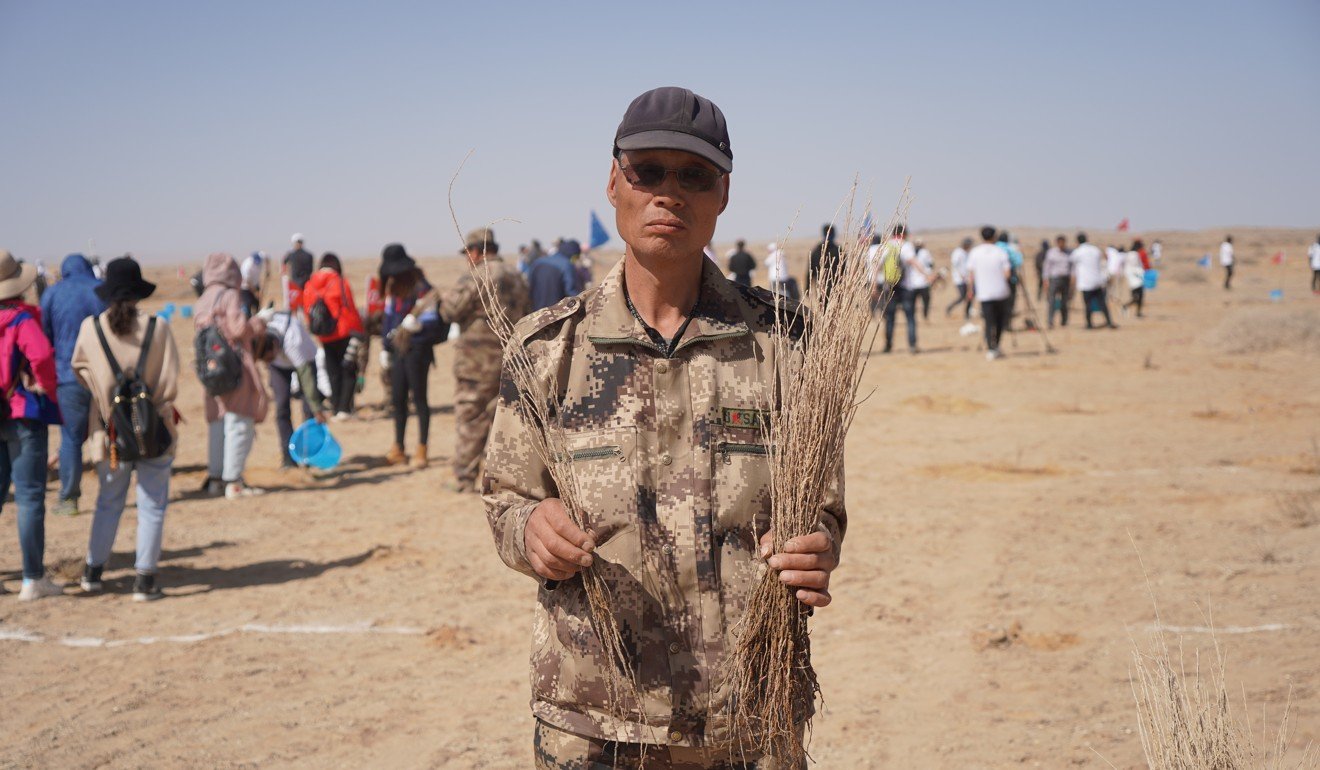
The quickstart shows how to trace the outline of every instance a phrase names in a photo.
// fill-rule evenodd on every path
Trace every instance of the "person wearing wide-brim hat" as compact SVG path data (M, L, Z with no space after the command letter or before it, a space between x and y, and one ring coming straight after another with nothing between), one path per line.
M133 598L141 602L161 598L156 576L177 436L175 403L180 358L167 320L139 309L138 303L152 294L157 286L143 278L137 261L125 256L107 263L105 282L94 290L109 309L82 322L71 363L80 381L92 394L89 427L92 459L96 466L99 484L81 586L88 593L102 590L102 573L110 555L132 477L136 470L137 538ZM171 437L168 446L157 456L128 461L111 453L106 426L118 385L111 355L121 371L135 371L150 392L152 404Z
M44 565L45 529L45 489L48 453L48 422L39 414L30 414L34 395L56 399L57 380L53 347L41 328L39 309L25 301L23 295L36 281L37 271L33 266L18 262L8 251L0 250L0 380L5 394L0 422L0 476L6 480L0 491L0 505L8 495L9 480L13 481L22 564L22 585L19 600L33 600L62 593L62 588L46 577Z

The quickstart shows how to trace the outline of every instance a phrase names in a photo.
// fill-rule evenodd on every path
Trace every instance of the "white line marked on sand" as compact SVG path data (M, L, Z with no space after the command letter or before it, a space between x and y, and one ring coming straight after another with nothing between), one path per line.
M246 624L238 627L188 635L150 636L128 639L105 639L97 637L50 637L20 628L6 629L0 628L0 641L13 641L33 643L53 643L68 647L89 648L112 648L133 645L146 645L160 643L190 644L239 633L250 634L308 634L325 635L329 634L350 635L378 634L393 635L421 635L427 633L427 629L405 626L376 626L368 622L346 625L315 624L289 625Z
M1221 626L1217 627L1203 626L1179 626L1152 624L1147 628L1154 631L1162 630L1170 633L1181 634L1244 634L1298 630L1299 631L1311 631L1318 630L1299 626L1275 623L1256 626Z

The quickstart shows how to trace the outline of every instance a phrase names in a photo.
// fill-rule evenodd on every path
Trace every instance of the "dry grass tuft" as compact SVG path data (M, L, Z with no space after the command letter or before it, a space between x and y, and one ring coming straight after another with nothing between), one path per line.
M1265 353L1283 349L1310 355L1320 355L1320 316L1313 310L1284 310L1277 308L1257 308L1235 314L1227 318L1207 336L1207 342L1229 354L1241 355Z
M1198 268L1194 270L1185 270L1171 273L1169 280L1176 283L1193 285L1194 284L1204 284L1209 282L1209 278L1207 272L1202 268Z
M1313 526L1320 522L1320 511L1317 511L1317 499L1320 495L1315 491L1280 494L1276 499L1277 506L1282 515L1285 522L1292 527L1300 529Z
M876 276L867 258L871 235L856 224L869 218L869 207L854 213L855 184L837 240L841 254L838 263L824 266L803 298L809 313L778 296L771 355L779 371L765 437L770 450L772 515L775 552L781 552L787 540L819 530L821 508L840 483L845 436L857 409L860 380L876 329L871 323L871 305ZM731 716L736 748L753 749L795 767L804 762L803 728L820 689L809 656L808 609L779 580L774 570L767 570L750 598L730 660ZM883 231L886 235L907 204L906 190L893 218Z
M1179 642L1177 657L1173 655L1164 631L1158 627L1150 650L1144 651L1134 645L1131 681L1137 707L1139 732L1147 764L1153 770L1247 770L1251 768L1312 770L1320 766L1320 755L1314 746L1308 746L1294 762L1287 762L1290 713L1287 704L1273 738L1267 737L1262 724L1262 745L1258 743L1247 722L1234 714L1226 683L1226 657L1215 639L1213 659L1204 662L1200 650L1193 651L1190 671L1187 665L1187 653Z
M1287 762L1290 704L1286 704L1275 735L1269 738L1263 723L1261 736L1266 748L1257 743L1248 721L1234 715L1227 687L1226 657L1216 637L1212 636L1214 657L1203 664L1201 650L1193 650L1191 669L1180 637L1175 658L1143 562L1142 570L1157 618L1151 643L1145 650L1133 639L1133 666L1129 676L1137 711L1139 732L1145 758L1150 770L1286 770L1315 770L1320 767L1320 750L1309 744L1293 762ZM1206 617L1206 625L1213 628L1213 618Z

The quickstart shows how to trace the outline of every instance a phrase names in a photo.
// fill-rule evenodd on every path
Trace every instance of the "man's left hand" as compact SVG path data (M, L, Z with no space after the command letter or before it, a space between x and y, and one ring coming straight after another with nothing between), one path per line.
M827 530L823 529L813 533L788 540L780 553L773 553L774 534L771 530L760 539L761 555L766 558L769 566L779 571L779 579L783 584L797 588L795 595L798 600L811 607L825 607L832 601L828 589L831 573L838 563L834 553L834 540Z

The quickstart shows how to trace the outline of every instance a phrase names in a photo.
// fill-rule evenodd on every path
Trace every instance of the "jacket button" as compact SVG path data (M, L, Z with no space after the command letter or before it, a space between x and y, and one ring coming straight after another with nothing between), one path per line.
M663 360L656 363L656 369L657 373L661 374L665 374L669 371L669 367L668 362Z
M669 737L671 741L676 742L683 740L683 733L677 730L675 730L670 732Z
M672 655L675 655L679 653L681 649L680 645L676 642L671 642L668 646L669 653Z
M671 465L673 461L672 457L669 453L665 453L660 457L662 465L667 466Z
M662 553L667 554L665 555L671 554L673 550L673 545L666 543L661 546Z

